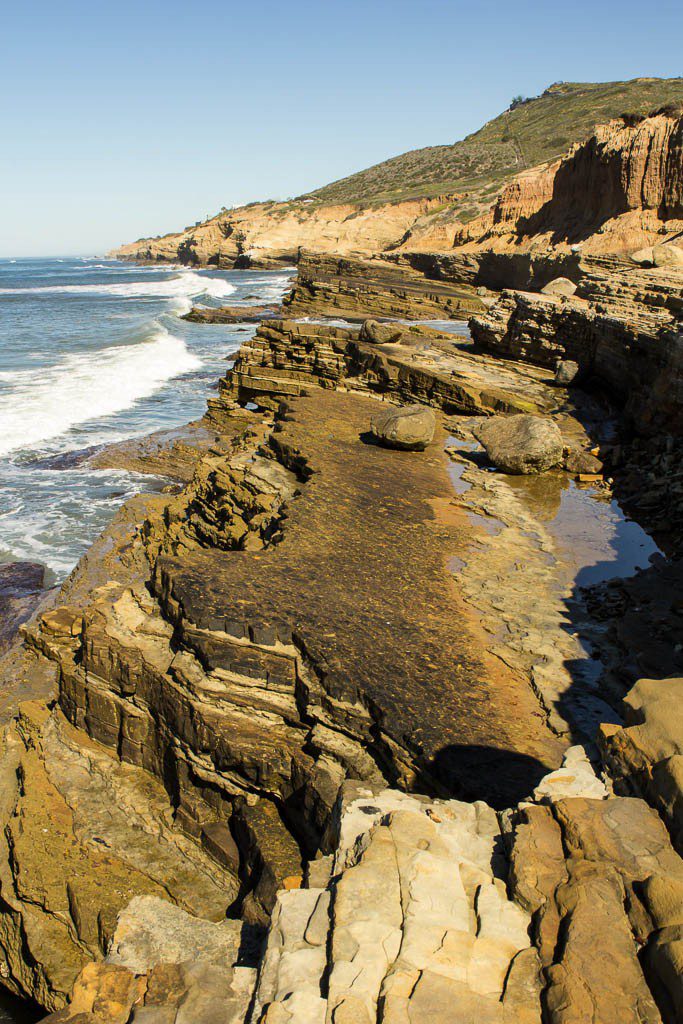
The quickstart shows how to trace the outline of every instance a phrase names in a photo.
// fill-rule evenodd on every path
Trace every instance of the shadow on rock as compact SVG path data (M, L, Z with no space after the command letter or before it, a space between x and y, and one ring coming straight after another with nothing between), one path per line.
M414 789L423 792L432 792L436 789L447 796L468 801L483 800L498 810L513 806L529 797L542 778L552 770L554 766L544 764L536 758L513 750L492 746L460 744L450 744L441 749L424 767L419 774Z

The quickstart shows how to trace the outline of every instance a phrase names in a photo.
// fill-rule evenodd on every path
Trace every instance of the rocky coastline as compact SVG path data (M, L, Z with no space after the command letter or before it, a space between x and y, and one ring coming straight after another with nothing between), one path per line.
M94 465L112 465L169 479L167 488L128 501L60 589L46 592L31 568L2 584L1 684L0 975L8 990L41 1004L54 1024L419 1024L457 1019L498 1024L674 1024L683 1015L683 808L681 454L683 431L683 252L675 237L683 177L666 169L666 208L648 205L632 252L619 248L627 232L610 228L612 252L537 233L535 246L468 246L436 252L373 246L348 252L337 241L293 250L278 216L264 261L298 260L298 277L281 308L252 310L257 322L196 424L88 454ZM617 500L654 539L649 565L623 579L616 570L582 583L581 569L596 567L586 515L598 530ZM603 134L566 158L579 168L617 150L633 181L645 172L639 138L659 139L671 165L681 118L662 114ZM247 255L244 238L222 232L218 258L204 234L201 262L237 266ZM177 242L131 247L130 258L178 258ZM249 316L229 308L193 314L213 324ZM381 226L384 239L407 231L402 208ZM377 231L381 208L365 218Z

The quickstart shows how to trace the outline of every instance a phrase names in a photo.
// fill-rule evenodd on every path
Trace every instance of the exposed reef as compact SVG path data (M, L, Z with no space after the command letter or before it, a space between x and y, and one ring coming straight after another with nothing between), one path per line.
M443 1019L456 1006L490 1021L566 1021L562 1007L587 1005L606 1024L616 1000L623 1020L673 1021L680 1003L670 893L683 883L683 870L662 822L641 800L611 796L611 786L648 798L677 836L679 809L657 752L650 772L604 699L620 700L562 672L562 616L554 620L548 537L534 553L532 518L526 525L503 477L493 492L474 463L470 504L488 492L489 514L521 525L520 535L471 557L472 528L452 495L444 433L505 412L551 414L560 425L566 449L587 452L590 400L557 387L552 369L481 354L462 337L414 324L343 327L280 320L264 323L242 349L203 421L187 431L130 444L108 456L186 483L181 491L131 501L15 648L13 677L41 680L45 698L22 705L5 741L5 834L8 843L0 934L6 984L57 1011L55 1021L154 1019L213 1021L324 1021L330 1013L361 1013L361 1019ZM418 400L439 413L436 438L425 452L395 451L372 443L370 420L387 405ZM538 574L510 603L510 640L495 637L496 609L485 599L492 571L515 577L503 558L519 558L526 543L525 568ZM590 740L599 721L610 778L598 779L581 748L566 749L573 735ZM583 918L604 915L603 950L614 980L606 986ZM536 606L544 620L525 619L530 646L516 640L515 628ZM37 835L50 834L49 873ZM439 920L423 916L438 890ZM452 575L452 559L464 558L473 567ZM260 954L259 929L267 929L266 953ZM540 637L549 648L534 659ZM634 940L648 951L638 962Z
M157 492L128 501L60 589L44 592L34 566L12 569L0 593L0 714L6 726L0 754L0 974L7 989L41 1003L56 1024L434 1024L455 1020L500 1024L676 1024L683 1013L683 861L682 588L683 276L673 233L681 223L680 116L670 111L599 127L564 158L508 184L489 217L458 226L457 249L442 242L450 222L433 199L361 207L306 200L226 211L202 226L120 250L124 257L226 267L298 263L298 277L282 308L193 310L191 319L219 324L259 319L196 424L77 455L79 463L131 469L156 476ZM617 497L654 533L661 549L641 530L621 580L613 546L627 527ZM430 251L430 221L444 248Z

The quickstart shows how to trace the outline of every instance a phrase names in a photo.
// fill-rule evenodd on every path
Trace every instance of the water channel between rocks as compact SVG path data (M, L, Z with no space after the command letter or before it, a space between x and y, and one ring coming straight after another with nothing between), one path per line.
M599 486L579 484L560 470L532 476L509 476L487 466L479 444L452 436L446 444L451 460L449 471L457 501L477 530L469 551L453 559L450 566L468 603L479 612L482 624L491 636L490 650L512 667L528 674L552 729L571 740L591 740L600 721L617 720L614 710L603 701L599 687L603 666L597 656L606 625L590 620L581 588L632 575L648 567L660 551L650 536L624 513L618 502Z

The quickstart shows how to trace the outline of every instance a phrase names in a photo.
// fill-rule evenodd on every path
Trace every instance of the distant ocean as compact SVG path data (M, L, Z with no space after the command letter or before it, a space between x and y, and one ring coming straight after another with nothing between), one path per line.
M149 479L118 470L45 468L44 459L182 424L202 414L213 383L226 369L226 355L236 349L255 328L187 323L178 317L193 305L247 305L278 301L290 283L290 272L192 270L178 266L144 267L98 258L0 260L0 563L19 559L43 562L49 567L51 582L63 579L123 501L149 485Z

